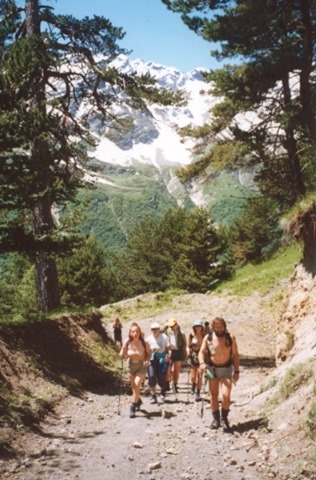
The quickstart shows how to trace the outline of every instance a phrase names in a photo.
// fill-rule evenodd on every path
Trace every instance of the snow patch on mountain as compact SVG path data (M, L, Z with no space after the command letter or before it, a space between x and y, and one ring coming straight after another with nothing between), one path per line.
M102 133L101 127L98 123L99 140L95 150L89 155L102 162L123 166L133 166L136 162L154 165L159 170L166 166L178 167L188 165L194 160L191 150L193 146L193 141L184 141L179 135L176 129L189 125L202 125L209 120L209 109L219 100L206 93L210 85L204 81L199 69L183 73L174 68L161 65L151 62L144 62L139 59L131 61L126 55L121 55L111 64L124 73L147 74L155 78L158 84L162 87L174 90L184 90L188 96L188 104L182 107L152 105L148 109L150 114L131 112L135 126L126 136L115 142L110 138L105 126Z

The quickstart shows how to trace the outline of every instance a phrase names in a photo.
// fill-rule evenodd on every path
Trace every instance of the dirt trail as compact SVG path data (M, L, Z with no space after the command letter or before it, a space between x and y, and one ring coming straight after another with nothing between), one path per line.
M261 381L265 379L273 366L274 345L273 340L273 319L267 315L255 296L242 302L236 298L221 298L195 295L190 297L186 305L174 303L171 309L158 315L145 318L137 318L144 331L148 334L151 321L163 322L172 316L177 316L187 334L194 319L212 319L215 313L223 315L232 331L236 334L242 359L240 382L233 388L230 420L232 427L230 432L210 430L211 416L208 395L204 393L204 401L196 403L190 395L187 369L181 372L178 395L169 392L164 403L152 406L144 391L142 408L135 419L129 419L129 395L115 396L86 392L84 399L69 396L41 425L41 431L36 434L25 433L22 458L5 463L3 478L11 480L61 480L65 479L96 480L160 480L164 479L225 480L262 480L266 478L289 479L284 463L286 456L280 457L278 452L270 442L274 440L262 430L264 420L255 400ZM123 330L126 337L130 322L137 319L131 317Z

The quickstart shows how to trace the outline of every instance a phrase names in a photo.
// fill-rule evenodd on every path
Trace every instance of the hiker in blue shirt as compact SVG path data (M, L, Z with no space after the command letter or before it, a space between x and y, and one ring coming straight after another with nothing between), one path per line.
M151 335L145 338L151 350L151 356L150 363L148 367L148 377L149 385L152 397L151 403L157 403L156 386L158 384L161 390L161 399L164 400L166 392L169 388L166 380L166 376L168 368L170 344L169 339L165 334L161 333L159 323L153 323L151 326Z

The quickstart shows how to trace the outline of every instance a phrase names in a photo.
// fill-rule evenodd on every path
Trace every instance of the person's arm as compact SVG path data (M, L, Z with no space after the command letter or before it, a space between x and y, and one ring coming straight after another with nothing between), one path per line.
M129 339L126 339L119 353L119 355L123 358L128 358L128 352L127 354L128 346Z
M145 362L149 362L150 360L152 351L149 345L148 341L145 341L145 347L146 345L145 352Z
M206 369L205 356L207 349L207 336L205 336L202 342L202 344L198 354L199 364L200 364L200 368L202 371Z
M191 334L189 334L186 340L186 342L187 356L189 357L191 353L191 344L192 338Z
M233 379L238 382L239 376L240 359L239 355L237 343L236 339L234 335L232 335L232 358L234 371L233 372Z

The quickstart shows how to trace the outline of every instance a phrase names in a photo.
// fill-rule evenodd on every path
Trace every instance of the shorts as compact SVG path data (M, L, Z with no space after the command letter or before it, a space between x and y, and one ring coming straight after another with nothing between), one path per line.
M232 365L220 367L210 365L206 368L208 369L205 371L210 373L206 373L206 377L210 380L214 379L215 380L228 379L232 379L233 367Z
M137 374L146 375L147 371L147 368L144 364L143 360L136 362L131 362L129 359L127 367L128 371L129 374L134 376Z
M181 354L179 350L172 350L171 353L171 361L181 361L182 359Z
M122 335L121 331L114 331L114 341L117 342L122 342Z

